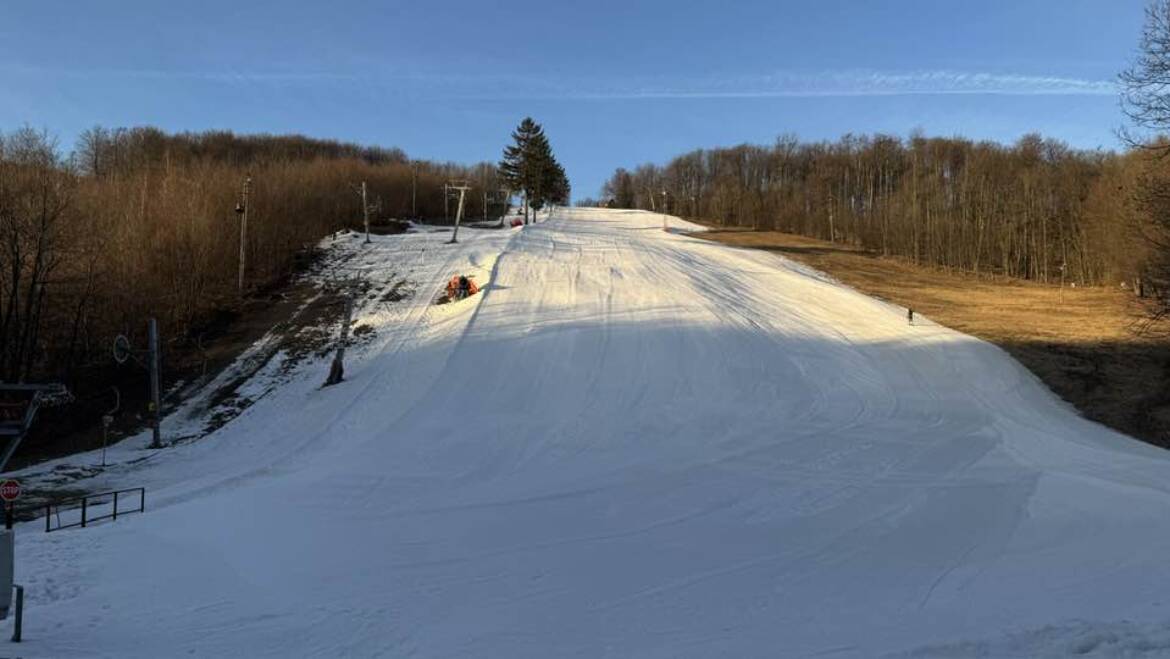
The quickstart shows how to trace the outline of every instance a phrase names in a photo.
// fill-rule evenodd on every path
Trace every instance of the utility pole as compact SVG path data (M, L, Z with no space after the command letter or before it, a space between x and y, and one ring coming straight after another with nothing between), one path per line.
M367 185L365 181L362 181L361 186L361 195L363 210L363 217L365 233L365 244L371 243L370 234L369 209L370 208L367 199Z
M245 288L245 281L247 246L246 239L249 204L250 188L252 179L249 173L246 178L243 186L241 202L237 204L236 211L240 216L240 230L238 276L238 289L240 294L243 295Z
M450 184L445 182L444 187L444 221L446 222L450 220L449 208L450 190Z
M668 205L667 203L668 199L667 197L668 193L665 189L662 191L663 201L663 208L662 212L663 226L663 231L668 231L667 216L667 211Z
M1058 298L1059 303L1063 305L1064 299L1065 278L1066 272L1066 262L1062 262L1059 268L1061 277Z
M417 207L416 203L417 199L417 172L418 168L416 162L412 162L412 173L411 218L412 220L417 219Z
M152 317L148 321L148 342L151 402L152 414L152 441L150 448L157 449L162 447L161 436L161 384L158 328L156 319Z
M349 186L360 196L362 205L364 230L365 234L364 244L368 244L371 242L370 233L370 227L369 212L372 208L368 202L367 189L367 185L366 181L362 181L359 187L349 183Z
M455 221L453 236L450 243L457 243L457 235L464 207L464 201L466 192L471 189L464 181L460 181L453 184L447 184L451 190L459 192L459 199Z
M828 214L830 233L829 240L830 244L835 242L834 215L834 197L830 194L828 198L829 199L828 210Z

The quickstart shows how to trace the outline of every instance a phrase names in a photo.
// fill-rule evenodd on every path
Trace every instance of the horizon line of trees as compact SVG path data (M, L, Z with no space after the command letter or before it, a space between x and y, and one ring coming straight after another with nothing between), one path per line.
M1148 222L1140 193L1161 167L1157 158L1138 150L1124 154L1073 149L1061 142L1030 133L1012 145L955 138L846 135L838 141L804 143L785 135L770 146L743 144L735 147L696 150L676 157L664 165L645 164L631 171L619 167L602 188L602 203L614 207L661 211L719 225L783 231L843 243L922 264L1045 282L1068 281L1089 284L1126 282L1142 290L1149 244L1140 238Z

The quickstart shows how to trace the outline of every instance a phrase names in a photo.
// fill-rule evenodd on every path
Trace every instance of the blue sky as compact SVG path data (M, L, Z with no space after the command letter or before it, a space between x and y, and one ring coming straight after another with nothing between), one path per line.
M240 132L298 133L404 148L411 156L460 161L497 160L511 128L526 114L542 122L573 182L575 197L593 195L615 167L665 159L692 148L770 141L786 132L814 141L852 133L925 133L1011 141L1034 130L1084 148L1117 148L1114 132L1123 123L1112 81L1134 57L1145 0L864 0L582 1L474 0L302 3L267 0L173 3L154 0L39 0L0 4L0 131L27 124L56 133L65 148L87 126L155 125L168 130L231 129Z

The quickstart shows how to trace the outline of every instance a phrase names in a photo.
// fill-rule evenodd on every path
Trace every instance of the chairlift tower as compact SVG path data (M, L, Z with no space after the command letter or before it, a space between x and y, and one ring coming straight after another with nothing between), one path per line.
M457 191L459 194L459 199L455 221L454 230L452 238L449 242L449 244L457 243L457 235L464 207L464 203L466 194L471 188L466 181L461 180L448 183L445 187L452 191Z
M73 396L63 384L18 384L0 383L0 439L6 440L0 460L0 473L5 470L9 461L29 431L39 408L66 404L73 400ZM0 533L0 621L7 618L15 596L15 618L11 641L20 643L22 636L24 586L15 583L15 532L13 528L14 514L13 500L20 494L19 483L10 479L4 483L4 526Z
M22 384L0 383L0 439L5 441L0 458L0 472L4 471L9 461L28 433L40 408L63 405L73 400L73 396L64 385L59 383L45 384Z
M133 357L140 365L144 364L139 357L145 355L147 361L145 365L149 372L150 409L151 413L152 437L150 448L155 449L162 448L161 429L161 373L158 326L155 318L149 318L148 323L148 347L144 350L136 350L132 348L128 338L123 335L118 335L115 339L113 349L114 360L119 364L123 364Z

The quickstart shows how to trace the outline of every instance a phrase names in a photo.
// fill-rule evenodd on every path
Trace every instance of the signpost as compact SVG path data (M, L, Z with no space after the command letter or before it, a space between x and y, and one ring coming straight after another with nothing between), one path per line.
M0 486L0 499L3 499L5 511L5 529L11 529L14 522L14 517L13 502L20 496L21 488L19 481L8 479L3 482Z
M10 503L19 498L21 491L21 486L18 480L9 479L0 484L0 499L3 499L5 502Z
M12 638L12 642L20 642L22 635L23 601L24 587L14 583L15 553L13 523L13 503L21 494L21 483L14 479L8 479L0 483L0 497L5 503L5 528L0 533L0 620L7 619L12 603L12 594L15 589L16 596L14 632Z
M5 529L11 529L14 521L13 502L21 495L21 487L19 481L13 479L9 479L0 484L0 499L4 500L5 516Z

